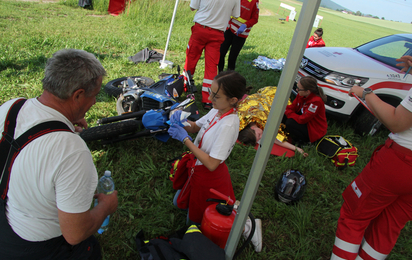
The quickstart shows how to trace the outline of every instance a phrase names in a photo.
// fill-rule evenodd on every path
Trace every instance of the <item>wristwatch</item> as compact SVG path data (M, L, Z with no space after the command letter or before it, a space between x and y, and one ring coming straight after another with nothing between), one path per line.
M373 90L369 88L366 88L363 90L362 99L365 99L366 95L374 92L373 91Z

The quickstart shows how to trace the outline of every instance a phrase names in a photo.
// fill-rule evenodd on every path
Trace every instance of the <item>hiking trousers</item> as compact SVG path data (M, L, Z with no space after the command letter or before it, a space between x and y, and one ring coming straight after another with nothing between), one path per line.
M224 70L225 57L230 47L230 50L228 60L228 65L227 70L235 70L236 65L236 61L238 56L246 41L246 38L240 37L236 35L229 29L225 31L224 36L224 41L221 46L220 49L220 58L218 66L218 71L220 72Z
M369 162L362 171L345 190L342 195L344 199L339 218L331 260L342 259L385 259L394 246L401 231L405 224L412 219L412 151L399 145L388 138L384 145L379 146L374 152Z
M196 66L204 49L205 52L204 56L205 58L205 69L203 82L202 87L202 103L211 103L208 99L209 95L209 89L215 76L217 75L217 67L219 62L220 54L220 47L224 40L224 35L223 31L215 29L195 23L191 29L192 33L187 47L186 54L186 59L184 69L194 75Z

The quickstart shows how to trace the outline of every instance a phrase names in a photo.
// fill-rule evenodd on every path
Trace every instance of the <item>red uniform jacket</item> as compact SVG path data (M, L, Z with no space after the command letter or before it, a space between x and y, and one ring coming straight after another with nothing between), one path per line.
M306 48L315 47L324 47L325 45L325 43L322 38L321 38L316 41L314 39L313 35L312 35L307 43L307 44Z
M327 123L325 111L325 106L323 101L320 97L313 93L312 93L307 97L297 95L292 104L287 106L285 112L286 117L294 119L298 124L307 124L308 131L310 142L315 142L326 134L327 130ZM296 113L300 111L302 114L300 115Z
M231 19L228 26L235 35L237 31L242 24L246 24L246 28L244 32L238 35L238 36L243 38L247 38L252 27L258 22L259 14L259 10L258 3L259 5L259 0L241 0L241 13L240 17Z

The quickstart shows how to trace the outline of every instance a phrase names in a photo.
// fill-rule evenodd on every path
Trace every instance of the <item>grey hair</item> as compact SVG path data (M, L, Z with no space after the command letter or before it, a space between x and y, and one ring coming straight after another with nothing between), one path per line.
M48 59L45 70L45 75L42 81L43 83L43 89L63 100L67 99L76 91L83 88L87 94L90 94L95 90L98 79L106 75L106 71L94 55L83 50L73 49L63 49L54 53L52 57Z

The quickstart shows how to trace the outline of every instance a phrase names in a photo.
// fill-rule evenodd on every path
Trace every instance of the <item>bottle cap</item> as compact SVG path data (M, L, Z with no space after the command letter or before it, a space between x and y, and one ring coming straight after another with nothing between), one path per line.
M111 171L107 170L106 170L104 174L104 176L112 177L111 176Z

